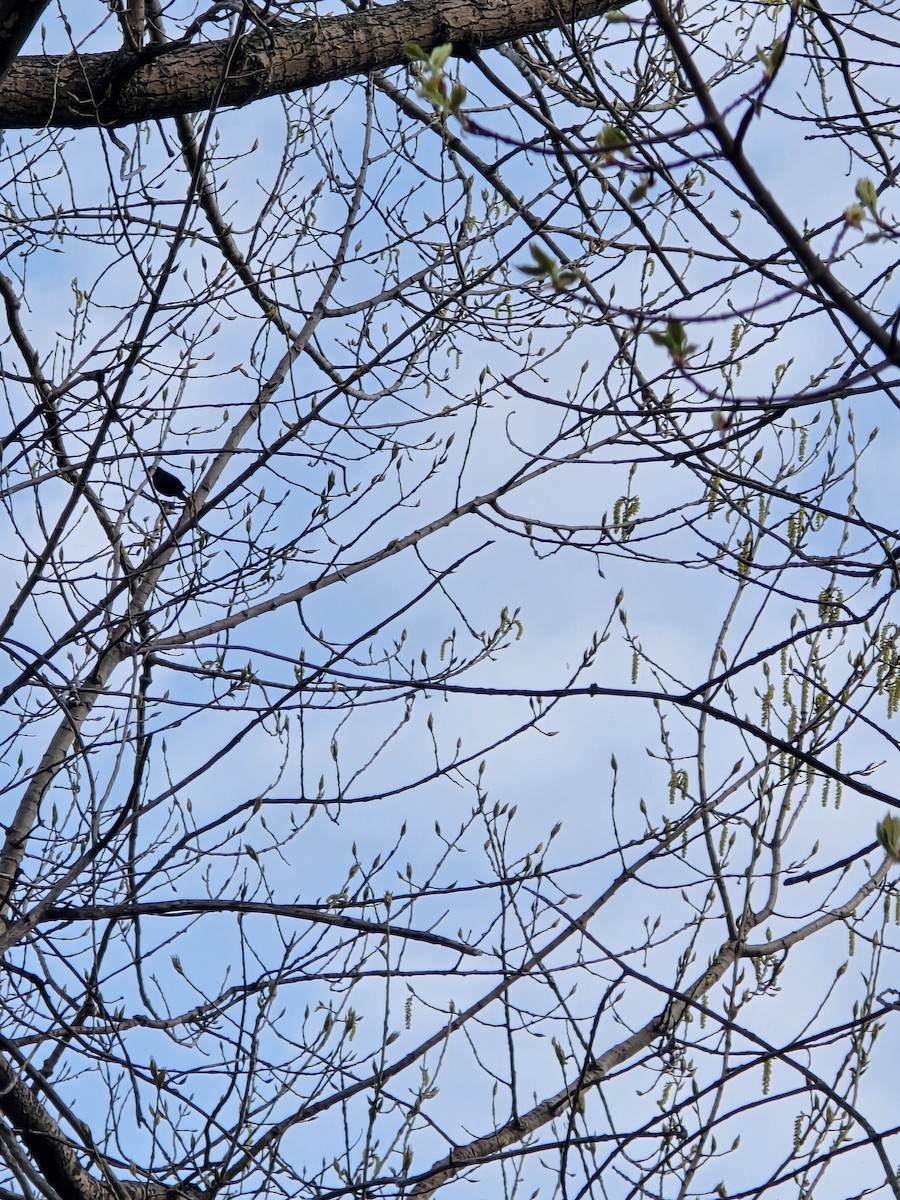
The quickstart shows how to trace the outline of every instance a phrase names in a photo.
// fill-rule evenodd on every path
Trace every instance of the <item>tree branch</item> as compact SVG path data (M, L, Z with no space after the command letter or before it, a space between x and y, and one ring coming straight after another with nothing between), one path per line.
M306 905L268 903L222 899L172 899L166 901L101 905L53 905L42 914L44 920L81 921L103 921L152 916L165 917L190 916L206 912L272 915L280 918L303 920L313 924L325 924L344 929L388 936L438 945L468 956L480 955L482 951L461 941L428 931L392 924L386 921L373 921L351 916L339 911Z
M237 42L229 38L199 46L174 42L149 47L142 56L119 53L97 53L78 56L24 56L14 63L0 86L0 128L53 128L114 127L208 109L213 104L238 107L261 98L318 86L342 78L405 64L404 44L413 41L427 47L452 42L460 54L498 45L515 38L558 26L564 21L556 0L405 0L373 10L294 24L277 23L263 31L255 28ZM624 6L629 0L575 0L564 17L584 20Z
M5 77L27 38L48 6L50 0L0 0L0 81Z

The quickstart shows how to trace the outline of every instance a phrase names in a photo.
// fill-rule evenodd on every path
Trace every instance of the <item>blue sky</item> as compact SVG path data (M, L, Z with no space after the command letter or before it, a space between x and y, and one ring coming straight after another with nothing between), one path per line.
M345 379L355 355L388 357L326 404L334 383L308 355L298 361L213 488L214 498L317 400L321 418L203 518L163 575L150 637L177 638L365 557L550 454L574 456L501 500L505 512L554 525L528 542L496 508L464 517L361 574L303 597L256 620L166 646L152 672L154 759L142 790L144 867L157 870L147 899L218 894L297 903L350 900L371 915L354 890L370 870L373 897L424 890L412 923L483 944L485 956L461 965L443 948L391 945L391 971L345 989L316 973L356 961L327 931L288 920L198 921L175 942L176 920L148 919L143 928L144 978L133 969L130 933L103 968L109 1008L187 1010L205 995L284 969L287 978L263 1011L255 991L202 1037L135 1027L124 1041L145 1076L151 1054L201 1104L226 1093L217 1070L240 1021L260 1021L267 1108L253 1114L254 1136L319 1088L312 1035L327 1007L362 1018L346 1079L369 1070L387 1029L392 1062L495 981L504 944L510 965L528 954L520 919L537 893L549 897L534 934L585 908L642 849L636 842L720 792L709 838L735 836L726 891L741 906L762 778L791 805L786 870L820 847L815 867L873 841L879 803L799 778L788 788L757 740L712 721L698 751L697 714L636 697L567 697L528 732L529 698L501 695L511 687L546 692L570 681L596 631L610 633L580 683L678 693L790 636L798 610L812 626L831 565L800 571L785 539L797 506L777 497L763 514L755 488L743 513L710 505L706 477L669 455L716 439L709 388L725 403L728 345L747 317L734 394L751 400L833 382L850 358L832 323L816 312L791 325L794 300L754 270L723 285L721 231L753 262L780 248L772 228L706 164L691 165L704 137L687 133L667 155L675 184L696 172L697 211L668 210L663 179L635 209L692 291L681 298L658 253L651 274L640 230L603 185L632 186L616 165L579 181L606 245L584 255L581 267L609 311L526 278L533 218L547 216L565 253L585 246L585 227L560 164L537 151L503 164L504 183L525 202L517 216L435 134L375 100L361 218L313 346ZM157 456L195 488L284 352L284 342L230 275L205 291L223 261L195 209L175 270L91 480L138 562L179 517L160 506L143 481ZM172 130L140 129L142 173L121 179L122 151L95 131L66 136L67 177L43 158L46 185L31 198L48 223L61 203L72 231L30 253L22 317L48 375L59 382L73 359L116 378L118 354L139 326L152 276L163 260L185 196ZM366 138L365 90L358 84L215 116L216 187L236 239L300 329L336 254ZM519 1110L563 1084L553 1036L568 1054L564 1078L576 1078L584 1048L565 1042L567 1005L585 1038L616 967L595 945L575 939L552 958L552 972L514 990L515 1016L498 1004L425 1061L441 1080L413 1139L416 1170L509 1115L507 1018L513 1022ZM884 554L858 526L843 547L844 513L893 529L896 415L884 394L854 401L856 446L881 426L857 473L819 490L830 452L837 472L851 467L849 403L822 405L800 465L802 409L757 434L741 459L726 445L697 459L797 490L836 514L811 531L804 552L878 563ZM662 855L612 897L589 932L660 984L686 986L726 936L719 909L694 936L692 922L709 889L708 854L696 823L684 854ZM798 226L837 223L815 241L825 254L868 167L781 114L805 112L818 92L798 59L777 80L747 151ZM879 929L878 900L860 930L860 948L826 1002L822 1000L848 946L843 922L792 951L775 991L758 996L739 1018L767 1039L848 1020L868 964L865 936L896 940L892 922ZM51 793L75 831L116 811L130 787L137 681L127 665L90 729L99 742L90 777L76 760ZM770 663L749 668L716 703L758 722L768 681L774 683L775 734L810 681L841 687L864 634L822 631ZM14 626L19 645L40 647L105 592L116 569L92 515L80 509L58 564L65 594L49 591ZM587 1126L606 1133L665 1113L659 1058L590 1094ZM70 494L59 481L13 494L3 524L10 568L0 587L14 599L26 540L31 556ZM751 1186L791 1150L796 1097L771 1130L772 1160L760 1166L758 1118L736 1115L718 1139L750 1129L740 1153L704 1168L697 1188ZM884 698L875 690L865 714L846 734L842 769L891 792L897 752ZM336 1110L291 1131L277 1176L291 1195L346 1136ZM783 890L768 923L777 937L845 899L867 874L861 862L850 875ZM501 694L418 692L407 709L407 686L450 652L473 656L506 610L520 619L461 681ZM893 241L871 240L872 226L846 231L838 274L852 290L891 265ZM603 1049L660 1010L659 992L632 977L619 1013L605 1009L594 1044ZM73 1047L60 1082L79 1112L104 1109L120 1059L86 1075ZM529 116L508 117L474 63L458 63L482 124L535 136ZM876 1123L887 1122L895 1047L887 1030L859 1099ZM840 579L847 605L891 629L892 590L860 574ZM102 406L83 382L69 401L70 454L86 455ZM107 1144L146 1166L152 1137L129 1099ZM647 410L611 324L657 394L697 408L676 433L664 410ZM649 337L678 315L698 349L682 373ZM59 719L43 690L30 692L29 766ZM775 27L766 17L738 43L749 68L722 89L733 100L759 78L753 52ZM96 618L92 637L54 658L62 682L84 674L106 627ZM256 711L296 684L301 651L324 685L257 721ZM68 899L122 896L125 849L99 881L86 875ZM594 403L610 403L587 449L558 402ZM769 530L745 585L727 555L760 520ZM524 880L507 894L494 884L529 854L544 859L549 881ZM869 1184L858 1155L847 1155L823 1195ZM533 1156L521 1185L551 1191L558 1159ZM448 304L443 328L427 313L461 273L469 285L464 305ZM368 1097L348 1105L352 1157L363 1155ZM113 189L127 218L114 245L99 215ZM165 1155L204 1120L190 1110L161 1135ZM257 677L226 696L209 679L219 664ZM726 1103L759 1098L761 1067L736 1078ZM378 680L346 721L348 672ZM559 123L603 125L603 108L560 106ZM623 496L641 500L631 537L612 527ZM90 293L88 319L67 347L76 301L71 280ZM653 118L667 135L696 114L689 102ZM704 1083L714 1076L709 1033L691 1047ZM578 527L591 548L550 547L564 524ZM390 1086L409 1101L421 1082L418 1062ZM496 228L477 245L459 241L458 218L479 236L493 207ZM507 151L470 134L464 145L490 162ZM495 54L485 60L525 95L525 79ZM34 401L13 379L6 388L15 418ZM256 571L251 592L229 598L234 573ZM751 903L761 904L769 861L758 859ZM402 1121L386 1103L380 1153ZM334 471L328 523L312 517ZM332 671L327 647L360 642ZM815 1050L826 1074L847 1047ZM83 939L71 969L81 974L91 946ZM775 1086L796 1087L799 1079L779 1065ZM222 820L195 844L185 829ZM612 1174L607 1194L627 1196L628 1184ZM313 192L329 164L341 181ZM222 1119L235 1120L239 1097L228 1095ZM477 1186L496 1193L498 1176L485 1171ZM635 329L640 307L653 306L653 322ZM309 816L321 779L328 804ZM169 869L164 845L186 840ZM414 98L413 82L397 71L392 81ZM755 986L748 963L733 992ZM382 278L404 285L377 300ZM3 369L22 370L7 343ZM19 745L5 747L11 777Z

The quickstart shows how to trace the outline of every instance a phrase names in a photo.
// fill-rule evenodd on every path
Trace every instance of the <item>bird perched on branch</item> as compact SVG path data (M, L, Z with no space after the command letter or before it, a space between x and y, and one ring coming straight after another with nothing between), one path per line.
M187 498L188 494L182 482L173 474L159 465L154 471L151 477L151 482L155 490L164 497L183 500Z
M869 572L876 580L885 568L885 566L889 566L891 570L892 584L893 588L900 588L900 545L897 545L890 549L886 542L882 541L882 547L885 551L886 557L886 563L878 565Z

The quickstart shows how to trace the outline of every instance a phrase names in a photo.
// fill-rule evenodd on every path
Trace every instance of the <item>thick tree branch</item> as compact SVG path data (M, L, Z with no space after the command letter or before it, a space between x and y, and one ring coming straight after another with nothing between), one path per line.
M150 48L143 57L104 52L79 56L27 56L17 60L0 86L0 128L83 127L114 127L208 109L211 105L240 106L262 98L313 87L346 77L403 64L407 59L402 46L411 40L427 47L452 42L460 55L556 26L572 18L583 20L623 6L629 0L576 0L562 10L556 0L408 0L367 11L296 24L279 23L263 32L255 28L237 42L227 39L197 46L175 43Z
M4 78L27 38L48 6L50 0L0 0L0 81Z
M16 1131L47 1182L62 1196L76 1200L99 1200L103 1192L102 1184L88 1175L78 1158L77 1152L18 1072L14 1070L5 1057L0 1054L0 1110Z
M193 1185L169 1185L150 1179L138 1183L120 1180L112 1171L105 1158L93 1144L88 1126L80 1122L70 1110L65 1109L68 1119L84 1136L85 1146L79 1147L67 1136L39 1097L39 1091L52 1091L41 1077L33 1075L34 1088L27 1085L22 1056L10 1043L3 1042L6 1050L20 1060L14 1068L6 1054L0 1053L0 1112L16 1132L45 1181L65 1200L196 1200L202 1193ZM96 1161L103 1178L91 1176L80 1160L86 1156Z
M734 944L725 944L710 965L682 995L676 992L661 1012L629 1036L589 1062L577 1080L540 1101L531 1109L486 1135L454 1148L446 1157L435 1164L410 1193L412 1200L429 1200L438 1189L474 1163L487 1159L518 1143L571 1108L583 1093L600 1082L614 1069L648 1048L668 1030L674 1030L688 1009L718 982L735 960L738 950Z
M709 965L685 992L673 991L664 1008L643 1026L587 1063L579 1078L488 1134L456 1147L419 1179L410 1194L411 1200L429 1200L437 1190L472 1164L488 1160L512 1145L519 1143L571 1108L587 1090L603 1081L611 1071L650 1047L656 1039L676 1030L686 1012L698 1004L739 957L759 957L764 954L781 953L828 925L845 920L879 887L891 868L891 859L886 859L875 874L844 904L810 922L792 937L751 947L734 940L725 944ZM886 1177L897 1195L896 1182L880 1138L860 1114L799 1063L786 1059L815 1085L828 1091L831 1099L865 1128L885 1167ZM585 935L624 972L653 987L652 982L603 947L585 928ZM753 1042L770 1050L769 1045L750 1032L742 1031ZM746 933L759 919L758 915L748 919ZM724 1019L704 1008L707 1015L717 1022Z

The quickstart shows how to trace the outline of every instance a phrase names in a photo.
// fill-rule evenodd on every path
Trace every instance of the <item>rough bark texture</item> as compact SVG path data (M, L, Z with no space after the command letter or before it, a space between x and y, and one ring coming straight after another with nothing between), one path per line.
M234 106L407 62L402 45L413 40L426 48L452 41L458 55L495 46L516 37L605 13L628 0L585 0L561 6L553 0L406 0L373 10L296 24L279 23L264 31L255 27L243 37L194 46L175 43L148 48L141 57L122 52L63 57L26 55L13 64L0 87L0 128L83 127L114 127L222 106Z
M90 1177L83 1167L73 1146L18 1072L14 1070L4 1055L0 1055L0 1111L18 1133L47 1183L61 1196L69 1200L98 1200L108 1192L99 1181Z

